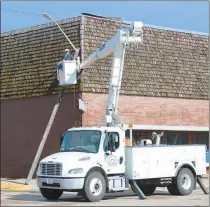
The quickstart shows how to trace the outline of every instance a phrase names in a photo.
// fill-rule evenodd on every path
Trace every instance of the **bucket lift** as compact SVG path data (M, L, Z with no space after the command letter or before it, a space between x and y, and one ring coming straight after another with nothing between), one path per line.
M77 76L78 60L61 60L57 65L57 79L59 83L60 86L64 86L73 85L77 84Z

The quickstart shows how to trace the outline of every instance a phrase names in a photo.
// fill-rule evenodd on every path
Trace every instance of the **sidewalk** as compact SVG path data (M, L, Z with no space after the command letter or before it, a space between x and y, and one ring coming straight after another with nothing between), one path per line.
M39 191L39 189L36 184L36 179L33 179L31 180L29 185L25 185L26 178L25 180L25 178L19 179L13 179L5 178L1 178L1 191Z

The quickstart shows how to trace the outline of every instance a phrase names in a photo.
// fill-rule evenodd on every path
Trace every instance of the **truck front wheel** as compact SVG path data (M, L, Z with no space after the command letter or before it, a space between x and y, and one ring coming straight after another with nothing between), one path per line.
M61 190L54 189L40 188L40 191L43 196L44 197L49 200L57 200L63 193L63 191Z
M182 168L179 172L177 176L173 181L171 185L167 186L169 192L173 195L187 195L191 194L194 188L195 184L195 178L191 170L187 168Z
M106 192L106 182L104 177L100 172L94 171L95 172L91 172L87 177L85 181L84 188L84 196L87 201L92 202L96 202L102 200Z

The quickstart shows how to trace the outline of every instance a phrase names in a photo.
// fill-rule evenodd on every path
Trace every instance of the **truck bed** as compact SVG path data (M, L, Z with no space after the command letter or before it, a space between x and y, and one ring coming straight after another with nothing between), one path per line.
M187 164L194 168L197 174L198 175L202 175L206 173L206 154L205 145L161 145L157 146L156 144L151 146L130 146L126 147L125 151L126 163L126 171L125 173L128 178L132 180L141 179L147 179L169 177L175 177L177 172L179 168L185 164Z

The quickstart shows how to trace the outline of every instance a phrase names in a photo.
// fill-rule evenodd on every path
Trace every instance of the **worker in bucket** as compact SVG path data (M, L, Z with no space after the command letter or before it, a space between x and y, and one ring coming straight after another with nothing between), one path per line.
M70 50L69 49L65 49L65 53L63 57L62 56L62 60L73 60L73 56L70 54ZM62 69L62 63L61 63L57 65L57 69L59 70ZM58 72L58 71L57 70L57 72ZM58 74L57 75L58 77Z
M70 54L70 50L69 49L65 49L65 53L62 59L63 60L73 60L73 56Z
M65 53L63 57L62 56L62 60L73 60L73 56L70 54L70 50L69 49L65 49ZM57 69L60 70L58 69L62 69L62 64L61 63L57 65Z

